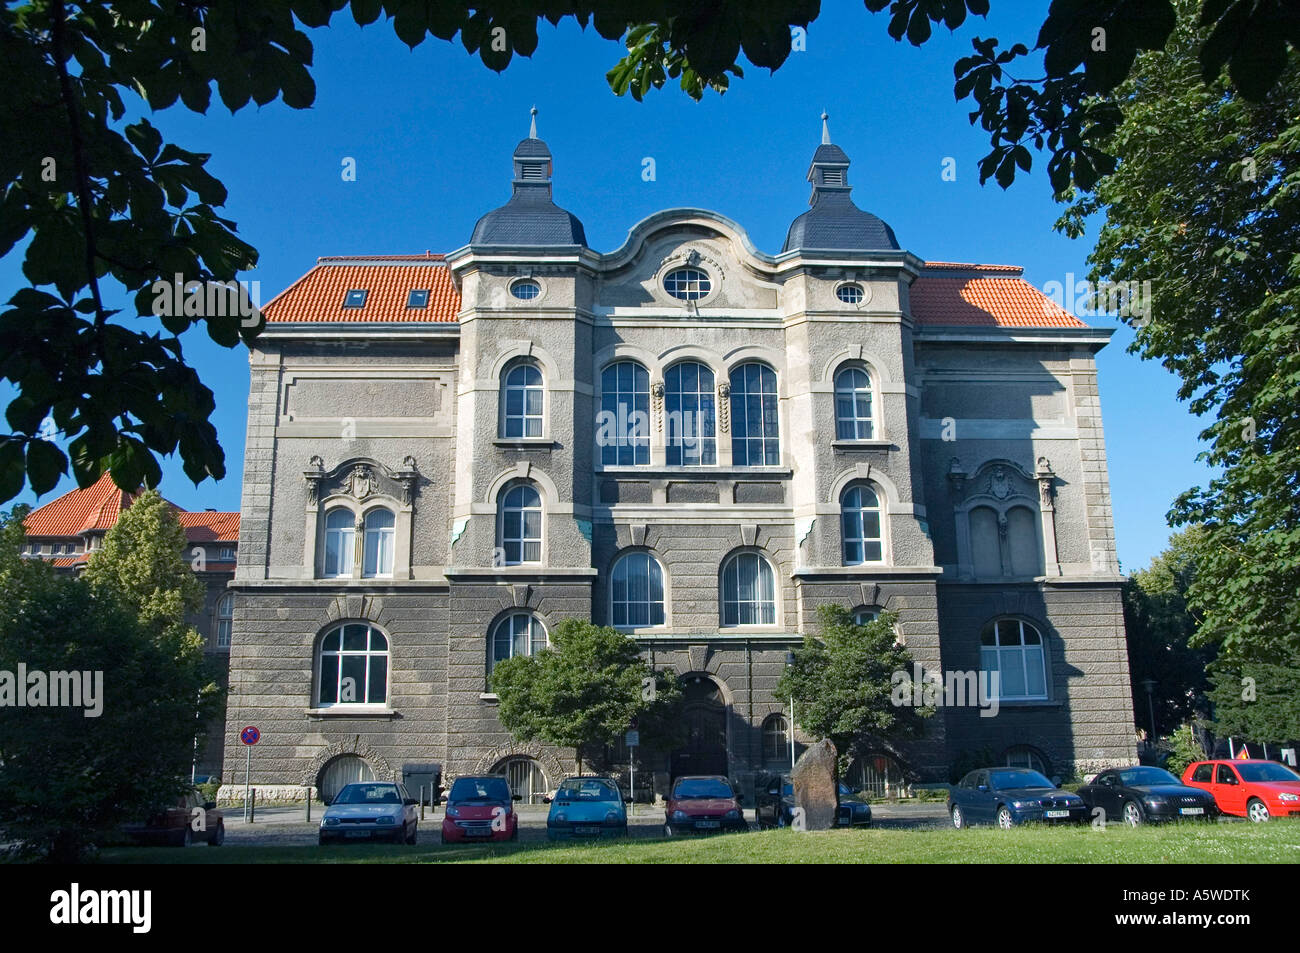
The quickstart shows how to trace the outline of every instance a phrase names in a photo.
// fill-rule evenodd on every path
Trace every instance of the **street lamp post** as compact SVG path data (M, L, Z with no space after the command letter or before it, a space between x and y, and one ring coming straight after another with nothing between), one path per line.
M790 714L789 735L790 751L790 762L792 774L794 769L796 760L795 751L796 753L794 732L795 726L795 701L793 693L790 698L791 711ZM794 663L794 654L792 650L786 652L786 661L787 667L792 667Z
M1150 744L1154 746L1157 737L1154 713L1153 693L1156 682L1152 677L1144 678L1141 683L1146 692L1148 700L1149 714L1151 732L1150 739Z

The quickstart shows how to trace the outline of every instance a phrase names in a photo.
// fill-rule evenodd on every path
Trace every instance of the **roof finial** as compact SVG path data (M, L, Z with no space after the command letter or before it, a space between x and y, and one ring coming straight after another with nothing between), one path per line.
M529 137L531 139L536 139L537 137L536 117L538 112L537 106L533 106L531 109L531 117Z
M822 144L831 144L828 126L828 113L824 110L821 115L823 125L822 136Z

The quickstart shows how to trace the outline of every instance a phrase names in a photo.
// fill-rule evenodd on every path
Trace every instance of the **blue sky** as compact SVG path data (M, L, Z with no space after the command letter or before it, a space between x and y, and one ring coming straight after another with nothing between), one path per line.
M261 254L260 265L244 277L260 282L263 302L308 270L318 255L445 252L465 244L478 217L508 198L512 146L528 132L529 107L539 107L539 132L555 155L555 200L582 218L591 247L606 252L622 244L631 225L662 207L701 206L736 219L759 249L778 253L790 221L807 207L806 167L820 137L820 112L829 111L832 138L849 153L855 202L890 222L903 246L927 259L1020 264L1035 286L1084 274L1093 236L1073 241L1051 230L1061 209L1052 201L1041 155L1009 191L978 183L977 162L986 150L986 134L968 123L969 102L954 102L951 66L977 36L1032 43L1044 12L1041 3L1003 2L988 20L972 19L953 35L942 29L920 50L886 36L887 16L870 14L858 3L827 3L807 34L807 46L774 75L752 68L725 93L694 102L672 84L638 102L612 95L603 77L623 48L575 25L541 26L539 50L497 76L459 45L431 39L410 52L383 20L360 30L344 12L330 28L308 31L315 46L316 104L300 112L276 103L231 115L216 98L207 117L175 107L150 116L168 139L187 149L213 153L208 167L231 191L224 212ZM1209 478L1196 456L1201 425L1176 399L1176 380L1159 366L1124 352L1133 335L1112 318L1091 321L1118 330L1098 361L1118 548L1125 571L1141 568L1163 548L1170 531L1163 517L1177 493ZM175 459L164 462L163 494L185 508L239 508L248 375L247 351L223 349L193 331L184 338L187 357L217 396L215 421L227 456L227 478L193 487ZM0 262L0 294L5 300L22 282L18 252ZM357 181L345 182L340 174L344 157L356 159ZM941 180L944 158L956 159L956 182ZM656 181L642 180L644 158L655 159ZM55 494L75 486L68 476Z

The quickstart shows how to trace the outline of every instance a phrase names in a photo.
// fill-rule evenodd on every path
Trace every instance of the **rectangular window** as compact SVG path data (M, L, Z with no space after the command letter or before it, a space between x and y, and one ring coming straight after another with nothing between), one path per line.
M352 289L346 292L343 308L364 308L368 293L366 289Z
M408 294L407 309L424 309L427 307L430 293L429 290L417 289L411 289Z

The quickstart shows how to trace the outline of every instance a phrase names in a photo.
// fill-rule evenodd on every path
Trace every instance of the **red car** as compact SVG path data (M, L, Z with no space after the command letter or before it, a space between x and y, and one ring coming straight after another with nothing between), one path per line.
M1194 761L1184 772L1182 783L1208 791L1213 795L1222 813L1248 818L1255 822L1266 821L1274 817L1300 816L1300 774L1277 762L1260 759Z
M683 776L675 780L665 811L665 836L693 833L711 833L725 831L748 831L748 826L743 815L742 800L728 779L721 776Z
M441 828L442 843L457 843L469 841L489 841L516 840L518 836L518 817L513 808L513 801L521 800L520 796L512 795L507 780L502 776L457 777L445 801L446 809Z
M138 843L153 843L183 847L199 842L215 847L223 846L225 836L223 815L214 802L205 802L198 790L191 790L178 798L174 805L142 822L128 823L122 830Z

